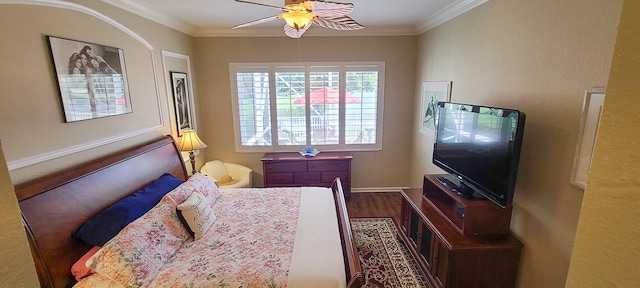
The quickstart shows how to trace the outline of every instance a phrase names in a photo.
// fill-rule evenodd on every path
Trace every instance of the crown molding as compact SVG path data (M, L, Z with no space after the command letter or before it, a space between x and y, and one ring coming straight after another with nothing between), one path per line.
M434 14L434 16L424 20L416 26L416 30L418 31L418 35L428 31L448 21L473 9L478 6L483 4L490 0L459 0L449 5L440 11Z
M0 0L0 4L9 4L32 5L46 6L71 10L81 12L99 19L115 27L129 35L144 45L150 50L153 51L153 46L143 38L139 35L130 29L111 18L97 11L87 7L74 3L65 1L57 0Z
M198 28L184 21L171 17L148 8L130 0L100 0L103 2L108 4L122 9L155 22L161 24L179 31L189 35L194 36Z

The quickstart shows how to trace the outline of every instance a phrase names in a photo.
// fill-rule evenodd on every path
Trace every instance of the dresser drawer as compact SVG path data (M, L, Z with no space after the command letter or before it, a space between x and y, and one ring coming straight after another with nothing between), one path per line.
M289 162L283 162L265 163L264 165L265 173L289 172L307 172L307 165L306 161L291 161Z
M298 184L306 184L317 183L321 182L321 173L319 172L309 172L305 173L295 173L294 176L294 182Z
M326 182L331 183L336 177L340 177L342 183L349 182L349 172L347 171L342 171L340 172L337 171L333 172L322 172L321 181L322 182Z
M261 160L263 163L263 173L264 187L299 187L303 186L324 187L330 187L336 177L340 177L343 185L344 194L346 199L350 199L351 177L351 160L353 158L349 152L324 152L314 157L302 157L298 152L280 152L276 153L266 153Z
M282 184L293 183L294 181L294 173L268 173L270 174L265 174L265 184L269 186L273 186L273 184Z
M346 160L319 160L315 161L309 161L308 166L308 171L348 171L350 166L350 161Z

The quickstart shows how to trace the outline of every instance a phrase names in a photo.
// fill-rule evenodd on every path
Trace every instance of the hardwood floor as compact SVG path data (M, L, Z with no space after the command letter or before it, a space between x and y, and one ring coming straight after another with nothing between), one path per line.
M365 217L391 217L396 224L400 223L401 211L401 194L398 192L375 192L373 193L352 193L351 198L347 203L347 210L350 218Z

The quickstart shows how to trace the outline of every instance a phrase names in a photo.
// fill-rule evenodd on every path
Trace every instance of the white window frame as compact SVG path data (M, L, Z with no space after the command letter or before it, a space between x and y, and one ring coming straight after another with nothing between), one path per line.
M313 148L323 151L377 151L382 150L384 97L385 65L384 61L368 61L366 62L281 62L259 63L230 63L229 67L235 148L236 152L295 152L304 150L306 145L278 145L278 133L272 133L272 145L258 146L246 146L242 144L240 129L240 122L237 82L237 72L268 72L269 82L269 90L270 112L272 127L277 123L275 73L290 70L298 71L302 67L305 72L305 97L309 100L309 73L313 71L324 71L325 67L337 67L340 74L339 81L340 94L344 94L346 87L346 72L355 71L378 71L376 125L376 139L374 144L345 144L345 105L340 105L339 110L340 128L340 143L328 145L314 145ZM305 105L307 121L307 134L309 134L309 121L310 114L309 105Z

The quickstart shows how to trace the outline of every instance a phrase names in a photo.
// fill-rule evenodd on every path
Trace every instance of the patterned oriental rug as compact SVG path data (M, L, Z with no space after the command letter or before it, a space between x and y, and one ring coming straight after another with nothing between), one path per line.
M425 287L432 288L426 277L409 251L404 244L398 238L398 231L395 224L391 218L352 218L350 220L362 268L365 275L366 282L363 287L369 288L378 287Z

